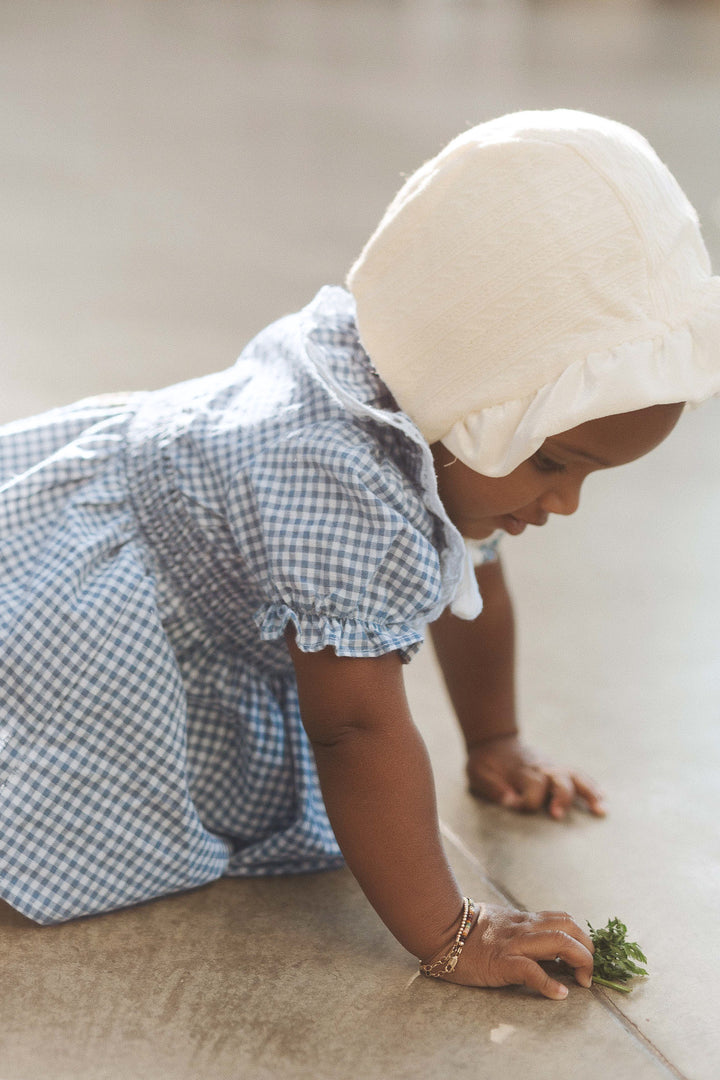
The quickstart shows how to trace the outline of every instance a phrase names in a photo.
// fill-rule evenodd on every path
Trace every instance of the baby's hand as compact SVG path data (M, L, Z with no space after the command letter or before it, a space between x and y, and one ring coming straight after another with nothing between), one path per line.
M547 974L538 962L560 959L574 969L576 981L584 987L590 988L592 981L594 947L588 934L566 913L545 911L535 914L493 905L481 905L475 927L471 930L454 971L443 977L446 981L480 987L496 987L517 984L526 986L549 998L560 1000L567 996L567 987Z
M532 750L521 743L517 736L503 736L488 740L472 748L469 752L467 770L470 789L473 794L512 809L535 812L546 806L551 816L558 820L563 818L576 799L581 799L593 815L604 816L605 809L601 793L590 780L565 768L552 765L540 759Z

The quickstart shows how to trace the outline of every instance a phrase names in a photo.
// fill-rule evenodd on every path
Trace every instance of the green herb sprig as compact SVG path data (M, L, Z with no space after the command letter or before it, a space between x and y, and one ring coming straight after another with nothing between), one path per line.
M595 929L588 923L591 938L595 947L593 982L627 993L631 993L631 988L620 984L635 976L647 976L648 972L636 962L647 963L647 959L637 944L626 940L627 927L616 917L609 920L607 926L601 929Z

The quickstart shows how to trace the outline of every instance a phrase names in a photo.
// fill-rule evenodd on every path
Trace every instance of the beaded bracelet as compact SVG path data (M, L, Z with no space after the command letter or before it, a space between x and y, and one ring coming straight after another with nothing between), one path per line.
M427 977L439 978L452 972L456 966L466 940L473 925L476 911L475 902L467 897L463 897L463 910L459 929L449 950L443 957L433 962L420 962L420 972Z

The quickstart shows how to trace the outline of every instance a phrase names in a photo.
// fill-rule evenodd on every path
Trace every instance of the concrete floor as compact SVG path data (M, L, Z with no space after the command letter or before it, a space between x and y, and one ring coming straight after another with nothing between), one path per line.
M554 1080L681 1077L714 1080L720 1075L719 911L720 905L720 716L719 405L687 415L666 445L633 467L590 480L581 514L505 545L520 621L520 689L527 730L541 748L594 774L608 792L610 815L602 822L578 813L564 824L515 815L476 803L464 791L460 742L428 648L408 669L409 693L433 758L448 854L469 894L537 909L563 907L596 924L617 913L646 949L652 976L629 996L575 988L561 1005L516 990L474 991L413 979L414 964L382 927L346 871L289 880L228 881L126 911L45 930L0 908L3 990L0 1000L0 1080L231 1080L439 1077ZM0 346L2 353L0 420L100 391L157 386L228 365L254 330L306 301L325 281L339 281L401 178L466 125L514 108L568 105L613 115L647 133L697 205L717 267L720 261L720 12L715 4L471 2L467 0L257 0L4 2L0 3Z

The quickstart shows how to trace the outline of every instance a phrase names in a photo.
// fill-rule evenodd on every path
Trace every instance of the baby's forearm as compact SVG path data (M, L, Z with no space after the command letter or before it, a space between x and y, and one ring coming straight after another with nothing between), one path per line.
M440 842L433 779L425 746L408 712L399 658L393 655L367 660L337 658L331 650L305 655L289 640L296 671L303 721L313 746L326 809L345 859L376 911L394 935L413 955L426 960L451 941L462 907L462 897L446 859Z
M490 738L517 733L515 690L515 627L512 603L504 578L500 560L478 567L477 575L484 604L482 614L472 622L453 616L448 608L431 627L433 643L449 694L459 720L468 748Z
M432 776L423 742L414 725L401 723L391 730L378 730L371 727L349 730L330 745L314 742L315 755L326 808L345 859L378 914L399 941L418 958L426 959L451 940L462 904L462 896L447 863L440 842Z

